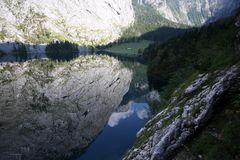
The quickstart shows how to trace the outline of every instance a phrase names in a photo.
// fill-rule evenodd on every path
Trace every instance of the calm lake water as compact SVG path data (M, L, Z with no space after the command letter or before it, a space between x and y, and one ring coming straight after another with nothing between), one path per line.
M108 123L101 133L94 142L90 145L86 151L78 160L119 160L123 157L127 150L131 148L135 141L137 132L142 128L151 115L149 105L146 103L140 103L130 102L124 107L124 111L112 113L111 117L109 119Z

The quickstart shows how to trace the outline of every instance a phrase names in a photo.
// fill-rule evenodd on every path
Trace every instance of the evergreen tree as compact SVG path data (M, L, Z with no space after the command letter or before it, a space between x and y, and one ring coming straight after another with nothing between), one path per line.
M71 43L67 41L63 42L61 42L55 41L57 42L53 42L48 45L47 44L46 50L46 54L48 58L55 60L66 60L68 61L77 57L79 53L78 46L77 44Z

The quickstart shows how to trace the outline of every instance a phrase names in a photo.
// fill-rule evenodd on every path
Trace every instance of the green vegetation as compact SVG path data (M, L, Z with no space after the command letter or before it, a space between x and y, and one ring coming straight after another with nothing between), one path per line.
M193 30L194 29L188 29L168 27L161 27L153 31L149 32L146 33L141 36L141 39L150 40L152 41L163 42L172 38L175 37L179 36L185 33L185 32Z
M117 54L121 54L131 56L131 55L142 54L145 48L146 48L152 43L151 41L141 40L143 41L135 42L124 43L113 45L110 47L105 49L105 51Z
M149 62L149 66L148 70L149 80L153 88L156 88L162 91L163 98L169 99L171 94L180 84L184 82L186 78L191 76L197 73L205 72L217 70L236 63L239 61L240 55L235 53L235 48L234 43L236 35L238 30L234 23L235 18L229 18L210 25L184 34L182 37L170 40L164 43L151 45L144 51L144 56L148 58Z
M46 50L46 54L50 59L57 60L66 60L68 61L75 58L79 55L78 45L76 44L65 41L66 42L60 42L56 41L58 42L54 43L53 42L47 45Z
M162 127L169 125L177 116L182 114L183 110L183 104L193 96L192 94L186 95L184 91L197 77L201 73L212 72L208 80L203 85L209 86L217 76L215 71L239 63L240 58L239 51L236 54L236 36L239 30L234 24L235 18L229 18L199 29L186 33L181 37L170 40L164 43L158 43L150 45L146 50L145 48L144 57L149 59L148 76L152 88L159 89L161 92L161 105L154 108L153 107L154 113L158 113L167 107L168 110L177 105L180 108L178 112L167 120L166 119L162 121ZM198 135L182 149L186 152L184 157L177 157L177 159L185 159L191 157L191 159L239 159L240 155L239 140L240 139L239 135L240 129L239 124L240 102L239 87L233 87L237 90L232 93L225 93L227 97L223 96L223 100L217 104L217 111L213 114L215 115L206 128ZM145 130L140 136L135 143L135 147L140 147L155 131L154 125L164 118L160 115L147 124ZM195 107L193 110L193 115L199 112L199 107ZM195 92L199 93L199 89Z
M24 19L22 23L17 26L18 30L22 31L24 34L24 38L25 38L27 42L32 42L30 43L37 44L50 43L53 41L64 41L68 40L67 36L58 33L52 32L51 32L44 27L44 23L45 23L47 19L46 15L33 11L35 10L30 9L30 11L29 16ZM37 24L39 25L34 25Z
M46 43L48 44L54 41L67 41L67 38L63 35L57 33L46 31L48 30L42 29L40 30L36 30L34 36L27 37L27 40L32 43L35 44L41 44Z
M134 0L133 3L135 14L135 21L133 25L131 27L124 31L123 35L123 39L127 39L133 37L138 37L148 32L153 31L161 27L174 27L172 28L178 27L178 28L182 27L186 27L187 26L180 25L170 21L162 17L155 9L148 5L139 5L137 2L137 0Z
M190 153L194 160L200 155L203 159L218 159L227 160L232 159L230 160L235 160L239 159L240 155L240 145L239 147L240 139L240 126L239 128L240 120L240 101L239 103L240 96L239 94L235 94L230 96L221 103L221 106L218 106L218 110L216 111L216 115L205 128L201 133L194 137L192 141L186 144L187 149L186 153Z

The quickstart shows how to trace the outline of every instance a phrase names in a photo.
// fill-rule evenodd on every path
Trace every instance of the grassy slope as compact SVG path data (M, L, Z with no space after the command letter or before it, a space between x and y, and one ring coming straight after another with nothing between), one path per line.
M161 106L154 108L156 112L159 112L163 107L168 105L170 97L177 96L174 92L176 89L189 84L199 73L218 70L234 64L239 63L240 59L239 51L236 52L235 44L236 40L236 36L239 30L234 24L236 16L231 18L225 19L196 31L185 34L183 37L173 39L163 44L159 44L151 45L145 52L145 56L149 58L150 62L149 63L148 74L157 77L154 83L158 83L156 86L161 88L161 94L162 102ZM216 106L219 110L215 114L214 118L209 123L201 132L184 146L182 151L175 156L171 157L171 159L179 160L186 159L210 159L208 160L217 159L239 159L240 154L239 150L239 128L240 130L239 121L240 106L239 91L237 93L232 94L226 99L225 99ZM144 140L138 139L135 145ZM160 80L166 81L164 83L160 82ZM147 134L143 137L147 137Z
M152 45L145 51L144 55L149 58L150 62L149 61L148 75L150 75L150 81L154 82L158 89L160 89L164 92L162 94L164 98L168 98L177 86L183 82L186 78L196 73L218 70L229 65L235 64L239 61L240 55L235 52L235 48L234 43L238 29L234 24L235 18L230 18L218 22L213 24L208 27L204 27L196 31L187 33L183 36L179 38L171 40L165 43ZM158 83L161 81L162 84Z
M181 151L172 159L176 160L187 159L185 160L194 159L202 159L213 160L217 159L226 160L236 160L240 159L240 145L239 147L240 139L240 126L239 128L240 120L240 97L239 93L234 95L231 95L221 103L218 107L214 117L210 121L208 125L197 135L182 148Z

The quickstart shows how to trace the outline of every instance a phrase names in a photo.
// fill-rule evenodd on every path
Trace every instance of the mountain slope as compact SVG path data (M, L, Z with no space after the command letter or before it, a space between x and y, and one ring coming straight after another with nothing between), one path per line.
M198 26L204 24L208 22L214 21L220 18L228 16L232 14L234 10L240 6L240 0L176 0L145 0L144 3L150 5L160 12L160 14L167 19L173 22L190 25L194 26Z
M47 42L56 39L67 40L81 44L90 45L97 43L100 44L108 43L119 38L123 29L129 27L134 20L134 13L131 0L124 0L120 1L110 0L87 0L40 0L0 0L0 38L3 40L29 42L38 43Z
M125 30L122 38L125 38L143 36L144 39L159 40L165 40L175 35L181 34L185 30L180 30L203 25L207 23L213 22L217 20L233 14L236 8L240 6L240 0L185 0L175 1L177 0L133 0L133 6L135 14L135 20L132 26Z
M159 12L149 5L147 4L142 3L137 0L133 0L133 6L135 14L135 20L133 24L133 25L124 31L123 34L122 38L137 37L138 37L144 34L145 33L156 30L157 29L164 26L165 27L184 28L188 27L186 25L182 25L171 21L163 17Z
M122 38L136 37L161 27L171 27L176 28L202 25L208 22L214 21L220 18L230 15L236 8L240 6L240 0L178 0L124 0L120 1L112 0L57 0L44 0L40 1L36 0L0 0L0 40L5 42L8 41L17 41L36 44L43 43L48 43L55 40L65 41L66 40L83 45L104 45Z
M150 58L148 72L149 80L153 88L160 89L161 103L159 106L154 108L156 114L138 134L137 140L134 146L125 157L125 159L132 160L143 160L147 159L156 160L163 160L169 158L174 158L175 151L183 146L191 140L195 148L192 147L194 154L199 153L202 158L197 157L196 159L215 159L220 155L224 155L221 159L239 159L240 154L238 147L233 147L239 144L234 140L239 138L239 125L235 128L239 121L238 117L233 121L228 117L236 114L223 114L229 122L221 121L222 131L218 131L213 127L212 135L208 136L207 138L214 141L209 141L205 139L201 139L196 141L192 140L191 138L205 129L204 126L208 124L208 120L220 114L213 112L223 108L229 112L229 105L235 105L236 113L239 111L239 85L240 72L239 59L240 55L239 44L239 36L240 30L239 25L240 13L237 17L232 17L225 19L185 34L181 37L170 40L164 43L151 45L145 52L145 55ZM194 159L185 156L185 158L177 157L177 159ZM215 148L206 148L211 145ZM230 101L228 97L233 97ZM218 134L222 132L223 136ZM231 125L226 124L231 122ZM214 127L219 129L219 126ZM229 145L232 148L228 149ZM190 152L189 154L194 155Z

